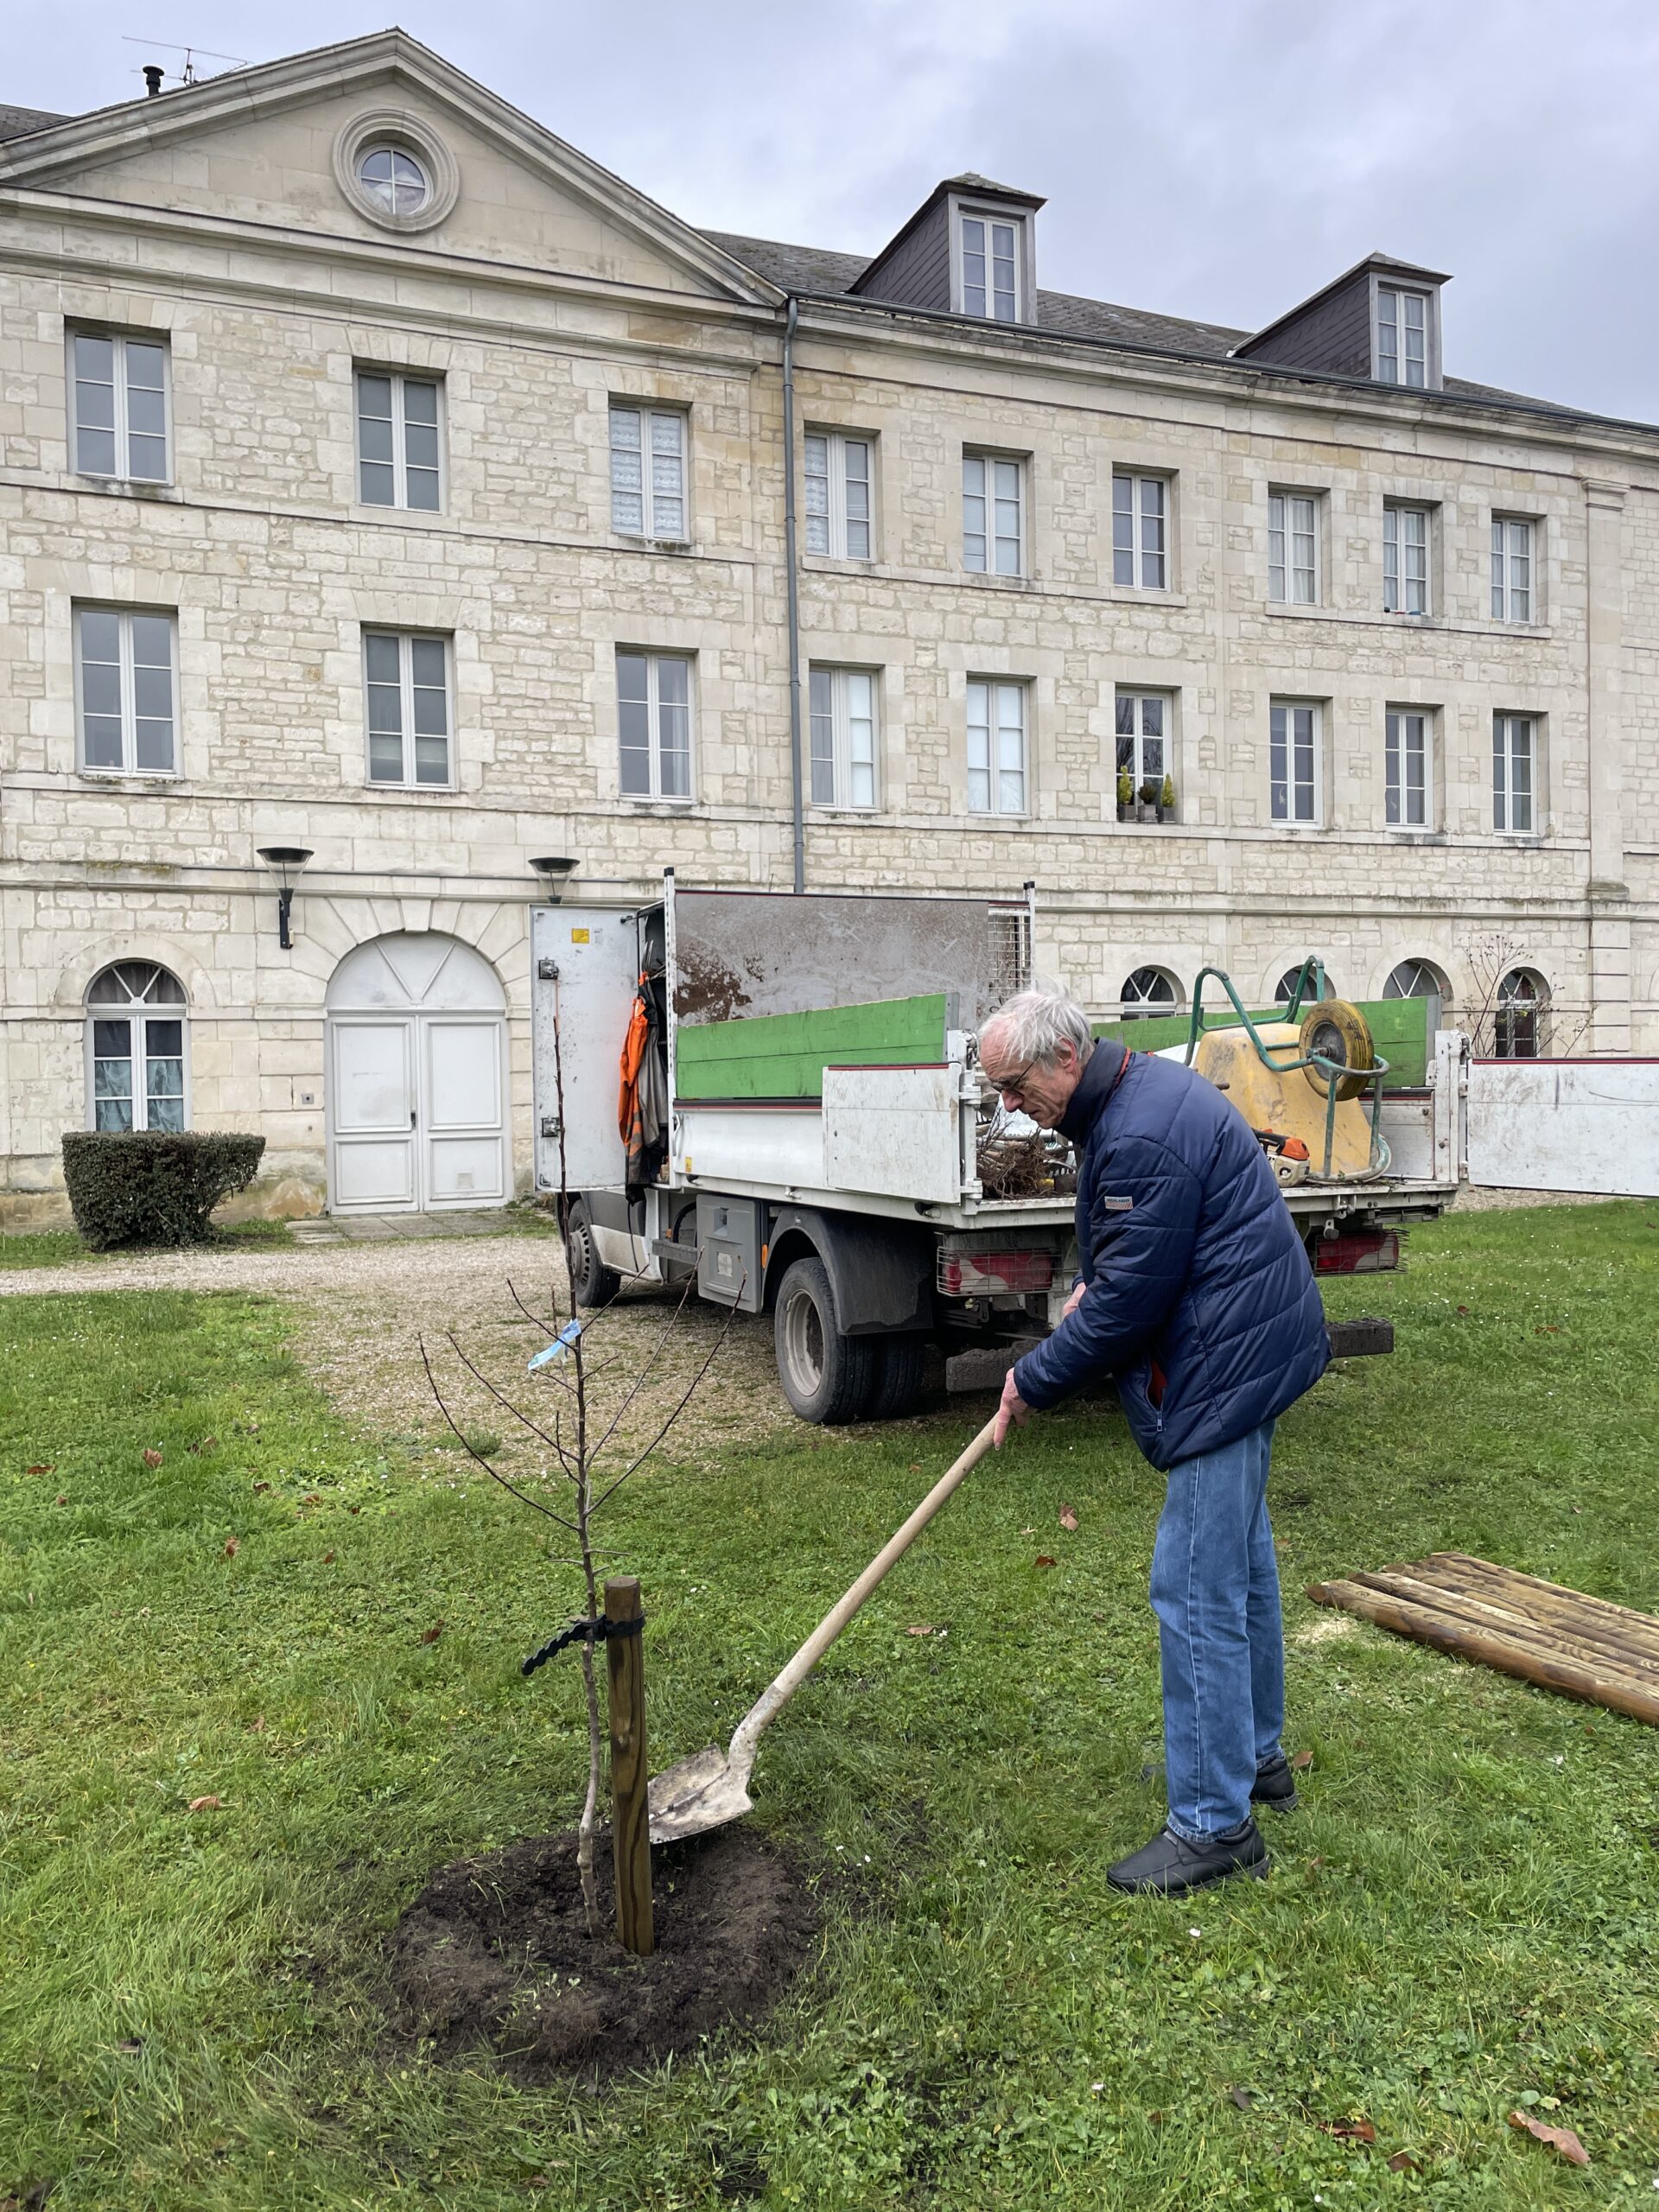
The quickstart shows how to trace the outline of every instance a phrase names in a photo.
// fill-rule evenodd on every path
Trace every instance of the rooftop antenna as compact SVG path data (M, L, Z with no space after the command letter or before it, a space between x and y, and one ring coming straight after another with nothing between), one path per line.
M123 35L123 42L181 54L185 58L177 76L179 86L187 87L200 82L195 66L195 56L220 60L237 66L250 66L248 58L218 53L213 50ZM150 64L143 67L140 73L144 76L149 97L157 97L162 90L164 74L159 65Z

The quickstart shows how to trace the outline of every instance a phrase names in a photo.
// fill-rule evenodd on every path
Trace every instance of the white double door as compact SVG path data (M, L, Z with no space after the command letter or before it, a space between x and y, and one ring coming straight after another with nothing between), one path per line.
M498 1014L436 1012L427 1014L337 1014L329 1018L331 1206L336 1211L429 1211L504 1204L508 1194L508 1155L505 1108L505 1022Z

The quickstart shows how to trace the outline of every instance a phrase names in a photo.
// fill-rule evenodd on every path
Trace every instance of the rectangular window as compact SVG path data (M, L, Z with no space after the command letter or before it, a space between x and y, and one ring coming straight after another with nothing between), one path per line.
M1317 501L1312 495L1272 493L1269 497L1269 600L1275 603L1313 606L1319 602L1319 519Z
M681 410L652 409L613 404L609 412L613 530L620 534L679 542L686 540L686 417Z
M876 675L869 671L814 667L810 677L811 797L815 804L869 809L876 805Z
M1533 834L1535 827L1536 757L1536 728L1535 717L1500 713L1493 717L1493 822L1496 831L1505 834Z
M806 551L844 558L868 560L872 556L872 480L873 441L827 432L809 432L804 438Z
M176 1133L185 1129L183 1019L154 1014L122 1017L95 1015L92 1021L92 1127L100 1131L124 1132L137 1128Z
M119 480L162 483L169 480L168 350L164 340L115 334L78 333L72 335L72 442L76 472Z
M1014 222L963 213L959 222L963 314L1007 322L1018 321L1018 225Z
M1166 536L1168 485L1165 478L1118 473L1113 478L1113 543L1114 583L1119 587L1165 589L1168 577Z
M1274 701L1270 707L1270 815L1274 822L1315 824L1319 817L1319 772L1320 709L1317 702Z
M691 797L691 661L688 657L620 650L617 656L620 747L620 789L624 796L687 801Z
M1021 817L1027 810L1026 729L1027 687L1023 682L974 679L967 686L969 806L973 813Z
M80 765L86 769L142 774L171 774L176 771L175 619L170 614L87 607L76 610L74 620Z
M1494 515L1491 524L1491 582L1492 620L1502 622L1529 623L1534 620L1534 525L1530 520Z
M1429 578L1429 511L1424 507L1390 505L1385 508L1384 563L1384 611L1424 616L1430 612Z
M1428 827L1428 781L1430 765L1430 717L1422 710L1389 709L1385 719L1385 809L1388 825L1406 828Z
M442 507L438 386L436 379L375 370L359 370L356 377L359 500L364 504L435 512Z
M368 738L368 780L373 784L409 786L448 786L452 784L448 639L442 637L406 632L371 631L364 635Z
M1023 466L1020 461L975 452L963 453L963 563L968 570L1018 576L1023 574Z
M1427 294L1382 286L1377 290L1376 374L1380 381L1423 389L1427 383L1428 301Z
M1156 784L1160 798L1163 782L1169 771L1169 744L1173 731L1173 700L1167 693L1135 694L1119 691L1116 702L1116 771L1130 774L1134 798L1139 799L1143 785Z

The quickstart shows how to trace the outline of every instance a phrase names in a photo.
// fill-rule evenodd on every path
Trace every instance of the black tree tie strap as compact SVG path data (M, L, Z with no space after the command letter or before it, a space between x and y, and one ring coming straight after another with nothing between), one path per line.
M521 1663L521 1675L528 1677L571 1644L584 1641L601 1642L612 1638L624 1638L641 1634L645 1618L642 1613L631 1619L614 1621L605 1616L575 1621L550 1640Z

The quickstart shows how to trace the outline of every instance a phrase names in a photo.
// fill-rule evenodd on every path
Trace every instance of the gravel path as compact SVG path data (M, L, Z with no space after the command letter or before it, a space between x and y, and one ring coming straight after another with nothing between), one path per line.
M0 1296L119 1290L254 1291L282 1299L294 1307L298 1357L345 1416L373 1433L415 1446L454 1440L428 1386L419 1345L423 1336L459 1425L502 1439L505 1464L523 1469L548 1457L461 1368L445 1337L452 1332L484 1376L544 1422L556 1388L525 1378L525 1361L547 1338L516 1306L512 1289L532 1308L545 1313L550 1285L568 1313L562 1255L556 1239L514 1236L245 1251L226 1249L119 1255L48 1268L0 1271ZM715 1309L688 1300L636 1412L654 1405L659 1422L711 1351L715 1361L674 1429L674 1458L697 1463L792 1424L776 1379L770 1317L734 1317L724 1344L715 1350L727 1318ZM591 1325L594 1361L616 1360L594 1383L602 1404L623 1395L668 1325L676 1301L657 1294L625 1297ZM639 1431L631 1414L618 1439Z

